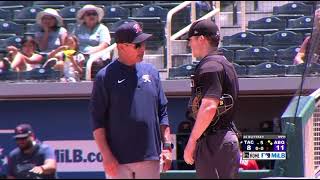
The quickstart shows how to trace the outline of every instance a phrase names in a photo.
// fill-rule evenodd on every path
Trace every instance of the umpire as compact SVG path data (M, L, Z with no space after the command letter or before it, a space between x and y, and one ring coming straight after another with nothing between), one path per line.
M194 72L191 78L192 97L190 99L189 105L196 120L186 147L184 151L184 159L186 163L191 164L195 163L196 169L197 178L220 178L225 179L236 178L239 169L240 157L239 143L236 134L236 130L234 124L234 114L238 93L238 78L232 63L228 62L224 56L216 50L219 44L220 36L219 29L213 21L209 20L201 20L193 23L188 33L189 46L191 47L193 56L197 58L201 59Z

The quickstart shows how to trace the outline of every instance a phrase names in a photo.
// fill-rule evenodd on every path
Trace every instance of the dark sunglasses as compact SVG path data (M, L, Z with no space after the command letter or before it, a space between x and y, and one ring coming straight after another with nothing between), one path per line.
M135 49L140 49L142 47L142 43L139 43L135 44Z
M86 16L95 16L99 15L95 12L90 12L92 13L86 13Z
M140 49L142 47L142 43L136 43L138 44L133 44L135 45L134 48L136 49ZM128 46L129 46L129 44L125 44Z

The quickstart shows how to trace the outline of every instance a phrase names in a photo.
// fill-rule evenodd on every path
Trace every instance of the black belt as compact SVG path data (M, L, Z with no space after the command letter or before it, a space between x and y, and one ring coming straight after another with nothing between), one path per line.
M233 131L234 130L230 127L224 127L214 128L215 127L206 129L200 137L199 139L200 139L208 135L210 135L220 133L229 131Z

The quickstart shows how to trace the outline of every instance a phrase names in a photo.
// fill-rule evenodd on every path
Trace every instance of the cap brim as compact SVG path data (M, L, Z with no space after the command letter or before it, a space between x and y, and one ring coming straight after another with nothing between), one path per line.
M26 134L21 134L13 136L14 139L25 138L26 138L31 134L28 133Z
M151 37L153 36L151 34L143 33L141 34L134 39L132 43L136 44L139 43L143 42L150 38Z

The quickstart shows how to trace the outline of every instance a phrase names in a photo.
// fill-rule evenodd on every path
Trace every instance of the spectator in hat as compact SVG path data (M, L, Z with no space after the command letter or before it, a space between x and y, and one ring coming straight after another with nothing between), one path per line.
M76 16L78 24L74 29L73 33L79 40L79 51L87 55L88 57L101 62L110 59L110 53L104 52L105 49L110 45L111 41L109 30L105 25L100 22L104 16L104 12L102 8L97 7L93 5L86 5L78 11Z
M58 13L55 9L49 8L48 8L43 11L39 12L36 17L36 22L41 28L41 30L35 34L35 38L41 52L48 54L52 51L58 48L59 46L64 45L64 42L67 35L67 31L63 26L63 19Z
M152 36L143 32L139 24L136 21L123 24L116 30L115 35L119 57L98 72L93 88L90 103L91 118L93 121L93 133L95 140L103 158L103 165L107 177L125 179L145 178L152 179L160 179L160 162L163 162L163 171L169 170L171 164L173 144L171 144L169 123L167 109L167 100L161 85L159 73L151 64L142 63L145 49L145 41ZM161 141L163 145L161 149Z
M8 158L8 178L10 179L14 178L21 179L56 179L56 171L57 167L54 152L52 148L47 145L43 144L36 140L35 135L30 124L19 124L15 129L15 133L14 138L16 142L18 147L11 151Z

